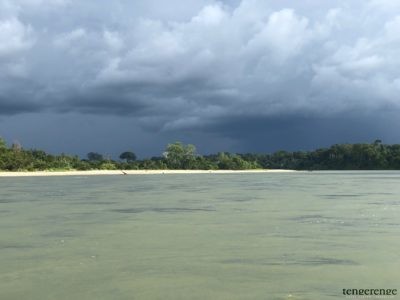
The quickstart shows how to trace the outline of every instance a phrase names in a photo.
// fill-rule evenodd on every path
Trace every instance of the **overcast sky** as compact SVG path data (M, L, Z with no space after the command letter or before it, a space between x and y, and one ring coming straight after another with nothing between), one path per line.
M371 142L378 137L388 143L400 143L400 1L388 0L317 0L231 0L223 1L201 0L84 0L0 0L0 134L10 143L17 139L25 148L41 148L54 153L65 152L83 155L91 150L114 155L131 148L142 157L160 154L166 143L179 140L196 144L200 153L223 151L242 152L266 152L282 149L292 150L309 149L345 142Z

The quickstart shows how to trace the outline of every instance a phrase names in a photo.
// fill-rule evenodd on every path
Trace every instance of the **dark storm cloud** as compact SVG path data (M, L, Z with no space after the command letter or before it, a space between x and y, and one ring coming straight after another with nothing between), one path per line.
M132 116L139 115L144 111L147 106L147 104L143 101L138 100L135 96L131 95L130 97L122 97L118 95L118 91L110 90L106 90L102 93L100 92L85 94L77 94L71 99L68 98L59 104L58 108L58 112L62 113L71 112L75 112L89 114L111 115L126 116Z
M238 140L242 141L241 145L237 148L237 151L246 152L259 152L283 150L308 150L331 145L335 143L370 142L381 138L388 142L396 142L397 138L395 132L395 128L400 124L396 113L377 112L361 114L350 112L343 114L334 114L324 118L316 116L294 115L275 116L268 118L263 117L257 118L239 117L222 119L216 124L204 128L201 130L210 132L217 131L222 135L233 140Z
M5 0L0 0L0 113L4 116L21 113L45 111L57 114L86 114L88 118L95 115L128 118L134 118L137 128L169 135L176 133L220 134L236 140L251 142L251 136L261 136L265 131L277 140L281 136L294 136L301 129L334 125L332 119L350 125L351 120L363 126L354 126L360 133L363 127L375 128L371 121L372 112L379 111L382 121L386 111L399 112L400 70L400 5L391 0L349 1L336 0L325 2L315 0L295 1L236 0L226 1L200 0L143 1ZM325 132L316 129L315 135L324 136ZM336 130L338 136L342 133L346 135L344 130Z
M18 102L14 100L10 100L4 99L0 97L0 115L7 116L30 112L39 112L43 110L42 106L37 104L28 102L29 101Z

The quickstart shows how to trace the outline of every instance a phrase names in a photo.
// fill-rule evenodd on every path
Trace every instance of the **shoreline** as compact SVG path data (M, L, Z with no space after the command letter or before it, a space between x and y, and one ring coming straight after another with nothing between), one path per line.
M7 172L0 172L0 177L40 177L63 176L84 176L119 175L157 175L180 174L243 174L266 173L284 173L299 172L294 170L274 169L256 169L254 170L100 170L78 171L39 171Z

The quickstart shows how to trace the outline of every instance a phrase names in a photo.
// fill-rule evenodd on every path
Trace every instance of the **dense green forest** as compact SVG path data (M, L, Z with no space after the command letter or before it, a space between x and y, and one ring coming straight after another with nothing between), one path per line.
M0 138L0 170L10 171L61 170L112 170L116 169L125 170L148 169L202 169L206 170L227 169L237 170L246 169L284 169L307 170L400 170L400 145L385 145L379 140L369 144L337 144L327 148L318 149L314 151L298 151L294 152L280 151L270 154L234 154L223 152L211 155L197 155L195 145L185 145L179 142L167 145L164 153L160 156L142 160L137 160L134 152L128 151L121 153L118 161L94 152L88 153L85 159L65 154L57 155L52 155L38 149L24 149L17 143L8 147L5 141Z

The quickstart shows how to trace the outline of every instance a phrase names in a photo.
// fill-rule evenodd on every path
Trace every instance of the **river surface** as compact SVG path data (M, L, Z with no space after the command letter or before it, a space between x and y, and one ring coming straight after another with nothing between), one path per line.
M0 300L50 300L160 299L164 300L211 299L344 299L342 290L346 288L385 288L400 289L400 172L306 172L298 173L163 175L15 178L0 178Z

